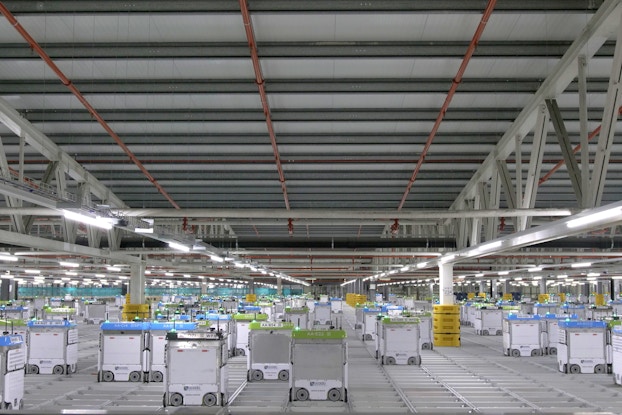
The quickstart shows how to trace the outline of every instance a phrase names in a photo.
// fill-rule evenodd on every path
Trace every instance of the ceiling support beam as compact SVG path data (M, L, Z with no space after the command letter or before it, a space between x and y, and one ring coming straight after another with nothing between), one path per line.
M589 185L590 177L590 154L589 147L588 124L587 85L587 60L582 54L578 59L578 81L579 113L580 147L581 171L581 182L582 198L578 200L581 208L587 208L591 199L591 190ZM574 155L575 150L572 151Z
M101 200L106 199L110 201L114 207L127 207L123 201L115 195L104 185L83 168L79 163L66 153L50 139L19 114L16 110L12 108L8 102L0 97L0 122L12 131L15 135L19 137L23 135L27 143L34 149L50 161L58 161L60 164L60 170L67 174L74 180L78 182L88 182L92 193Z
M613 140L618 114L618 107L620 106L622 74L622 14L619 10L615 15L619 24L617 33L616 48L615 48L608 91L602 121L602 126L599 137L595 157L591 181L592 194L589 207L595 207L600 206L604 189Z
M9 165L1 138L0 139L0 174L10 182L12 181L11 169ZM5 202L9 208L18 209L22 208L22 200L17 197L11 196L6 193L2 192L2 188L0 185L0 193L4 193ZM26 231L24 224L23 218L13 214L14 215L10 215L12 224L16 232L24 234Z
M286 210L290 210L290 205L284 173L281 163L280 154L278 147L270 109L265 88L265 84L258 55L256 40L251 19L247 0L239 0L243 20L247 39L253 65L255 75L255 79L259 93L263 109L264 116L273 151L275 162L283 196Z
M41 184L49 185L56 176L56 173L58 169L59 163L56 161L50 161L47 166L45 171L41 179ZM27 215L23 218L25 223L26 233L29 233L35 221L35 215Z
M534 207L538 188L538 184L541 170L543 156L545 151L545 147L549 120L549 114L544 105L542 105L538 114L535 128L528 172L525 185L525 190L521 207L524 209L530 209ZM522 231L530 227L530 221L528 217L523 220L519 220L519 224L518 231Z
M549 99L545 100L549 115L550 115L567 169L576 198L580 203L583 199L582 178L582 173L576 160L565 124L556 99Z
M71 254L80 256L102 258L113 259L129 263L137 263L141 260L135 256L107 250L94 248L58 241L26 235L8 231L0 230L0 243L37 249L47 252L61 252L65 254Z
M606 0L586 25L582 33L572 44L562 58L558 62L550 74L541 85L497 144L474 174L471 179L456 198L450 209L457 209L460 201L473 196L479 182L486 181L493 175L493 170L498 159L506 159L514 147L514 138L518 135L525 135L532 130L535 124L538 110L544 99L555 97L562 93L574 79L578 75L577 60L580 55L590 60L606 41L610 32L620 24L620 10L622 6L618 0Z

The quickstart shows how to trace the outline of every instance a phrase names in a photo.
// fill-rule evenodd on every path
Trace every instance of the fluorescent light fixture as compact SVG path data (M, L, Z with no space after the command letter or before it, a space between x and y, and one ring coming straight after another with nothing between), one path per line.
M11 255L0 255L0 260L5 261L15 262L19 260L19 258Z
M575 219L571 220L566 223L566 227L573 228L609 219L613 219L618 216L622 216L622 208L618 207L610 209L601 212L597 212Z
M205 246L198 244L194 244L192 248L193 251L205 251L207 250Z
M584 262L582 263L572 263L571 266L573 268L578 268L589 267L593 264L589 262Z
M210 259L214 262L224 262L224 258L220 256L216 255L210 255Z
M484 273L478 273L474 275L476 276L474 277L483 277L484 275Z
M72 279L64 277L60 279L63 281L69 281Z
M542 276L535 276L534 275L533 280L541 280L542 278Z
M499 271L498 274L499 276L508 275L509 275L509 271Z
M76 272L71 271L67 271L66 270L65 275L73 276L77 276L79 274Z
M424 268L428 266L428 262L419 262L421 263L417 263L416 266L418 268Z
M154 229L152 228L136 228L135 227L134 232L138 233L147 234L152 234L154 233Z
M522 281L522 277L515 277L514 280L517 281Z
M589 277L585 279L588 281L595 281L598 279L595 277Z
M100 278L105 278L105 275L103 274L95 274L95 277Z
M24 273L36 274L40 274L41 272L40 270L34 269L24 269Z
M115 272L120 272L121 270L121 268L113 266L108 266L107 269L108 271Z
M60 264L58 265L66 267L76 268L80 266L80 264L72 262L64 262L62 261L58 263Z
M183 277L185 278L189 278L192 276L189 274L183 274Z
M118 276L118 279L125 280L129 279L129 277L125 276L120 276L122 275Z
M408 272L410 270L410 266L405 266L401 268L400 267L400 272Z
M164 276L165 275L166 276L170 276L168 277L174 276L174 273L169 272L165 272Z
M171 248L181 251L185 252L189 252L190 251L190 247L187 246L176 242L168 242L168 246Z
M528 271L529 272L538 272L543 270L544 269L540 266L536 266L538 267L529 268Z
M115 219L100 217L93 217L89 216L79 213L67 210L62 210L63 214L65 218L71 220L79 222L104 229L109 230L113 228L113 221L117 221Z
M560 279L564 279L568 278L568 275L566 274L559 274L561 275L557 275L556 278Z
M145 270L144 274L147 275L151 274L151 271L149 270Z
M600 273L596 272L591 272L587 274L587 277L596 277L600 276Z

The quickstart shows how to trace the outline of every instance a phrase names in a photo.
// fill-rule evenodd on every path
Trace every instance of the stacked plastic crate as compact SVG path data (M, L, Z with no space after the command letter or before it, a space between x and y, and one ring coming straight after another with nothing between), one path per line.
M460 305L434 305L433 310L433 330L434 346L443 346L460 347Z

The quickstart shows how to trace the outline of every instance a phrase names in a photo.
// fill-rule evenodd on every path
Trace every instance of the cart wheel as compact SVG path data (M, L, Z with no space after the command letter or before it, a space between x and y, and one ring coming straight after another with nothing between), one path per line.
M569 373L574 374L579 374L581 373L581 369L579 365L573 364L574 365L570 365L569 369Z
M489 335L489 331L487 330L482 330L481 333L482 334L480 335L487 336Z
M278 374L278 379L282 381L288 381L289 379L289 371L287 370L281 370Z
M245 356L245 350L241 348L236 348L235 351L235 356Z
M605 365L601 364L599 364L595 366L594 371L595 374L605 374L606 370Z
M151 380L154 382L163 382L163 376L162 372L158 371L156 371L151 374Z
M12 403L6 403L5 405L5 409L10 410L14 409L13 408Z
M174 393L170 395L169 400L171 406L181 406L183 403L183 397L181 394L177 393Z
M251 373L252 380L255 381L259 381L263 380L264 376L262 371L260 370L253 370Z
M555 347L550 347L548 350L548 354L551 355L557 355L557 348Z
M372 335L370 334L365 334L364 339L365 340L372 340Z
M140 372L136 371L132 371L129 375L129 381L132 382L137 382L141 381L142 377Z
M114 381L114 373L110 371L104 371L102 374L102 381L106 382L110 382Z
M39 374L39 367L36 365L29 365L28 368L28 373L31 374Z
M378 359L379 352L377 349L375 352L375 358Z
M327 395L328 399L329 400L335 402L335 401L339 401L341 398L341 394L340 390L336 388L333 388L329 390Z
M19 409L23 409L24 407L23 399L20 399L19 404L18 410Z
M419 356L412 356L408 358L407 364L410 365L420 365L421 363L421 357Z
M53 367L53 374L57 375L61 375L65 373L65 369L64 367L60 365L57 365Z
M395 365L396 363L396 361L394 357L390 356L389 357L385 357L385 364L388 365Z
M521 353L520 355L520 350L516 349L512 349L511 352L511 356L514 357L520 357Z
M202 399L202 402L204 406L212 406L216 405L217 401L217 397L212 393L208 393L204 395Z
M541 350L539 349L534 349L531 351L531 355L532 357L535 356L540 356L541 354Z
M497 330L496 333L497 336L501 336L503 334L502 330Z
M430 350L431 348L431 344L429 343L424 343L421 345L421 349L424 350Z
M295 395L296 400L301 401L306 401L309 397L309 392L304 388L300 388L296 390Z

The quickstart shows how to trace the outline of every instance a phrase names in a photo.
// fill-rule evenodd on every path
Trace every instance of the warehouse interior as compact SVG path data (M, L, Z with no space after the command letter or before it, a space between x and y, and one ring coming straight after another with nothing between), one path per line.
M475 292L491 298L537 299L540 294L616 301L622 287L622 147L617 119L622 109L622 3L618 0L368 0L192 0L162 1L6 0L0 7L0 301L39 297L79 298L128 296L130 304L145 304L164 295L344 297L348 294L366 295L369 300L408 297L450 305ZM348 332L352 377L359 383L348 405L322 407L323 412L379 412L369 394L377 377L387 390L386 412L487 413L544 412L622 412L613 402L619 394L609 376L559 374L550 356L511 360L502 354L501 337L478 337L471 327L462 327L462 347L422 351L422 368L376 366L371 343L359 339L353 307L343 309L344 329ZM127 387L96 382L97 328L82 326L80 356L89 362L75 374L60 376L48 400L26 402L24 411L63 408L115 411L117 395ZM193 408L162 408L161 385L146 383L128 391L141 396L131 410L185 412ZM458 368L490 389L477 391L497 403L502 395L521 404L491 407L462 390L450 367ZM245 359L233 356L230 383L244 403L245 392L280 396L279 385L267 392L245 380ZM414 390L431 378L457 403L455 408L422 404ZM559 401L549 406L523 391L536 379L544 385L559 381ZM112 396L93 405L71 394L88 380ZM300 407L276 399L264 411L308 411L318 406ZM45 390L48 377L27 375L25 389ZM499 351L498 372L484 370L491 350ZM232 402L219 411L251 411L259 406ZM505 385L499 372L516 373ZM599 390L584 396L586 388Z

